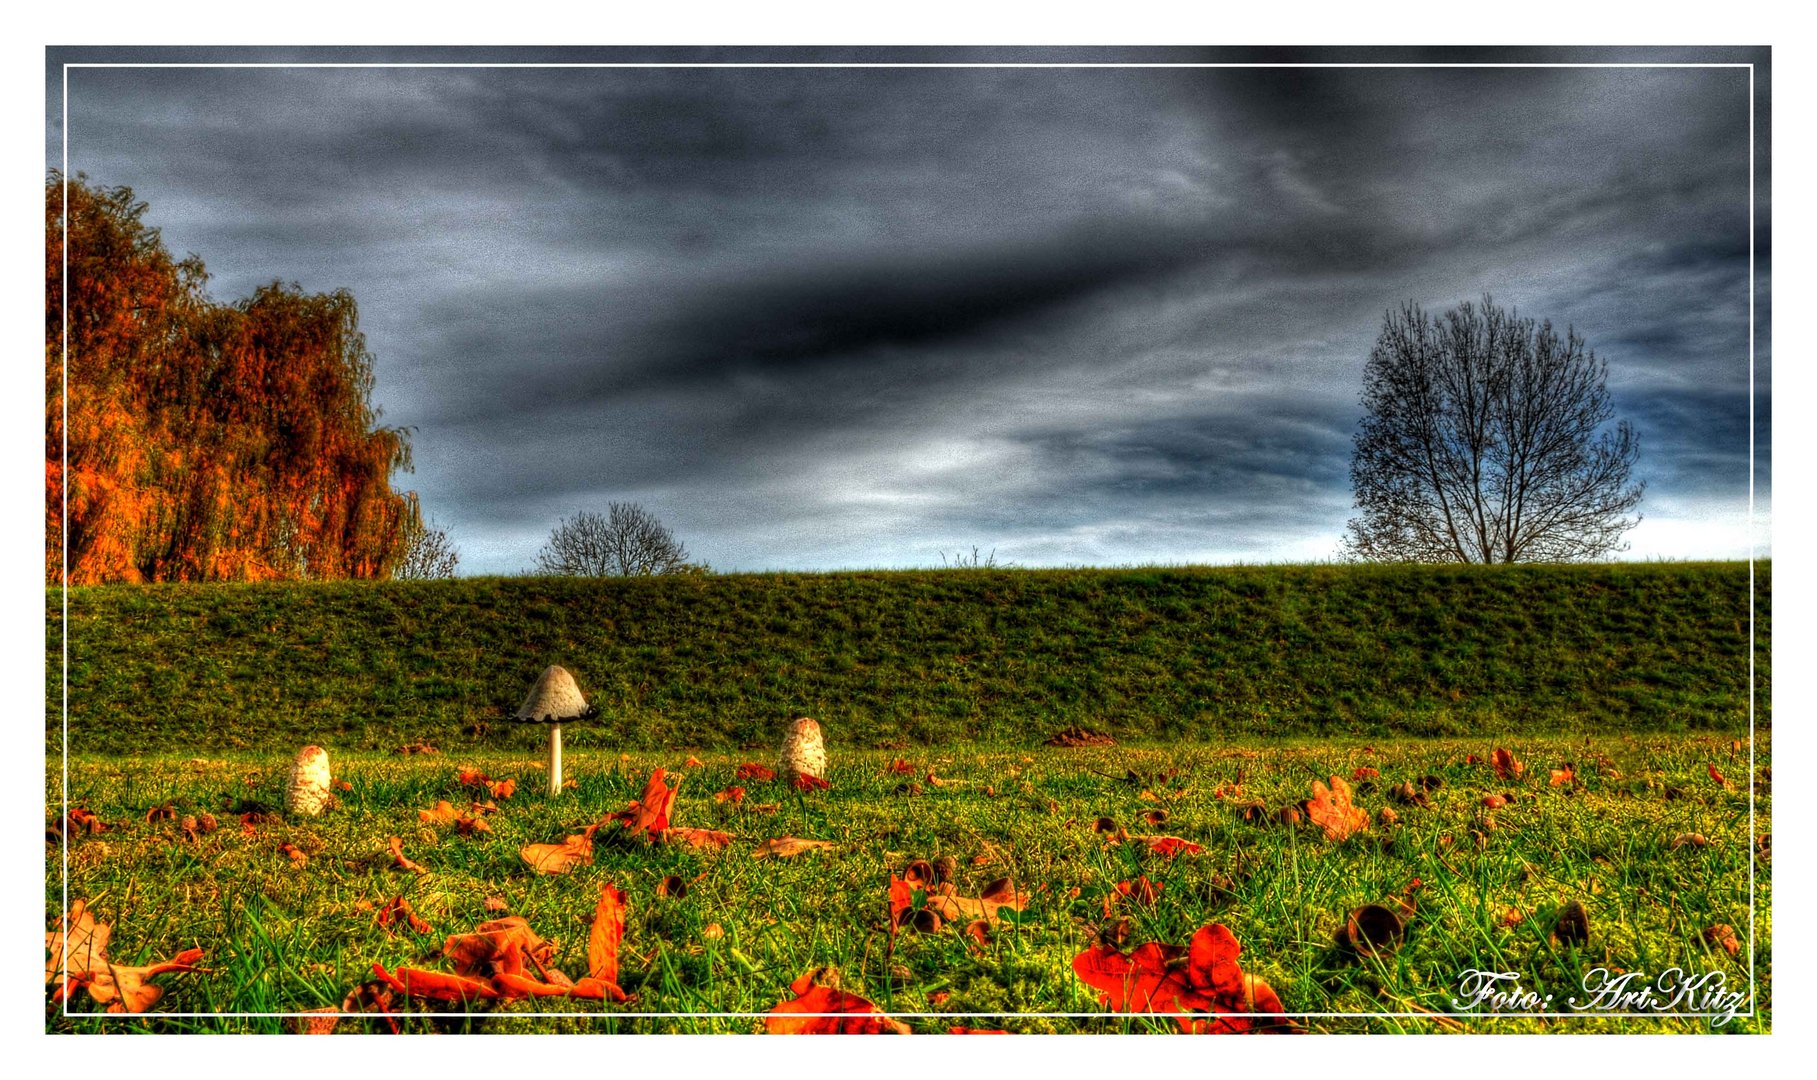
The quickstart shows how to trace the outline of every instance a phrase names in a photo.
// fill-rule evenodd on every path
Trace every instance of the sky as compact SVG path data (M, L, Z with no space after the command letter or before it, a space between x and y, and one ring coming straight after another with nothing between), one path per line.
M1749 531L1750 219L1749 69L1633 68L76 67L63 62L277 62L970 61L1251 62L1765 61L1764 52L1735 50L1316 51L527 51L49 50L46 164L134 188L173 253L202 256L217 300L233 300L274 279L355 295L386 423L411 428L416 471L398 477L460 548L463 574L523 572L560 518L620 501L642 503L715 570L936 566L972 549L1019 566L1319 561L1333 558L1352 508L1348 468L1366 358L1387 310L1410 300L1436 312L1481 296L1580 332L1607 366L1616 410L1639 430L1646 495L1625 558L1734 558L1770 552L1770 192L1763 135L1755 196L1755 523ZM1768 130L1764 67L1754 101Z

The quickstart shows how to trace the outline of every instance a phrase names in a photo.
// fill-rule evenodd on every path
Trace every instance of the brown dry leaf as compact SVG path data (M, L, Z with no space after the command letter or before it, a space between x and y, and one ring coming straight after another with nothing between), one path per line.
M1500 808L1504 807L1508 804L1508 800L1504 796L1497 794L1492 794L1482 798L1481 803L1484 807L1492 809Z
M490 912L503 912L508 910L509 905L502 897L494 896L488 896L484 902L484 909Z
M1550 770L1550 786L1559 786L1563 784L1575 784L1576 776L1573 763L1567 763L1563 768Z
M588 950L589 977L616 986L619 978L619 955L624 929L625 913L623 892L607 883L602 889L589 935Z
M405 923L414 932L420 934L433 933L432 927L418 916L406 898L400 895L387 902L377 913L375 921L379 927L386 930L388 937L392 932L393 923Z
M556 874L565 873L573 867L579 865L590 865L593 860L591 839L583 833L569 836L559 844L544 843L527 845L520 849L520 857L536 871L541 873Z
M494 799L508 799L515 793L515 778L502 780L490 782L486 785L488 790Z
M1011 878L998 878L986 885L977 899L958 895L954 884L949 880L927 895L924 907L945 921L953 923L981 919L994 927L1000 920L999 912L1005 908L1018 911L1025 910L1029 898L1027 892L1016 892Z
M670 843L680 843L698 850L716 851L724 849L734 837L728 832L696 828L671 827L662 834L664 841Z
M300 868L307 864L308 858L306 853L291 844L286 842L279 845L278 852L287 856L291 861L293 868Z
M1308 817L1313 822L1323 827L1327 839L1340 842L1355 832L1368 829L1369 815L1366 810L1351 805L1351 790L1347 782L1334 774L1330 779L1330 788L1315 780L1312 786L1313 798L1305 804Z
M1732 925L1728 924L1716 924L1705 928L1701 932L1702 938L1707 945L1724 949L1730 956L1737 956L1741 950L1742 946Z
M836 973L815 970L803 975L790 985L790 991L797 996L774 1007L765 1021L765 1032L773 1034L910 1034L908 1026L884 1014L870 1001L816 981L817 974L836 983Z
M741 786L734 786L715 793L713 797L716 802L725 802L729 801L735 804L741 803L745 797L747 791Z
M781 837L768 840L753 851L753 857L760 858L769 856L788 857L812 850L832 849L837 845L828 841L788 837Z
M401 838L393 835L389 840L389 850L393 857L395 868L414 871L418 873L430 873L426 868L406 857L403 852Z
M305 1015L289 1018L287 1023L292 1033L304 1035L321 1035L332 1034L338 1024L337 1008L332 1005L303 1011Z
M448 800L440 800L432 810L419 810L419 819L424 822L434 824L450 824L459 820L463 816Z
M1510 751L1497 747L1492 753L1491 759L1493 768L1498 778L1503 779L1518 778L1524 774L1525 766Z
M142 1013L163 997L164 989L147 981L157 974L204 971L194 965L204 957L201 949L184 950L167 962L135 967L116 964L104 954L112 926L97 921L83 900L77 899L56 929L45 934L46 953L45 982L47 986L66 977L54 993L53 1000L60 1001L78 987L85 989L91 999L111 1013Z

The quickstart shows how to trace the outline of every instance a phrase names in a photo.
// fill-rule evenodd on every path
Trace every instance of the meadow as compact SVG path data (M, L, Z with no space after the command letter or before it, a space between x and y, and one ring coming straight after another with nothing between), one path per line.
M1746 732L1720 734L1274 740L1062 749L984 746L833 751L828 790L736 777L739 765L773 758L745 752L574 752L566 765L575 786L552 798L534 755L487 752L407 755L333 752L339 804L316 818L280 814L286 755L79 756L70 761L68 799L107 826L46 843L47 913L59 910L67 854L68 894L114 928L108 953L115 964L149 964L198 947L200 971L156 975L166 994L145 1017L66 1015L47 1005L49 1031L279 1032L312 1023L335 1030L756 1032L762 1017L645 1014L764 1013L794 996L790 984L815 968L836 967L840 984L921 1033L964 1027L1030 1032L1177 1031L1172 1018L1118 1015L1074 972L1074 957L1108 940L1126 953L1145 941L1184 945L1201 926L1224 924L1240 943L1242 971L1269 983L1299 1026L1314 1032L1493 1031L1764 1031L1770 1027L1771 859L1768 743L1756 744L1752 779ZM382 967L448 970L443 943L491 919L518 915L551 946L549 966L585 974L595 906L608 883L625 895L619 982L629 1003L551 998L457 1004L392 996L391 1015L281 1016L339 1008ZM1557 1012L1596 967L1615 972L1720 972L1728 988L1757 991L1736 1019L1576 1017L1449 1016L1463 970L1513 971ZM1005 877L1027 900L979 939L960 922L892 928L889 884L916 860L941 861L961 898ZM671 823L730 834L723 849L649 840L608 819L638 798L655 767L680 777ZM1339 841L1309 822L1283 826L1273 815L1331 775L1349 779L1370 824ZM1363 951L1340 942L1350 910L1412 899L1398 942ZM601 823L590 864L539 874L519 852ZM485 832L422 819L444 799L461 811L490 800ZM826 841L830 847L760 858L757 848L780 836ZM516 782L507 798L460 782L463 768ZM1587 936L1559 935L1559 913L1575 900L1588 917ZM1501 745L1525 766L1521 775L1497 776L1491 750ZM402 896L422 923L380 917ZM46 800L62 805L62 777L53 762ZM419 870L402 868L388 845L393 836ZM205 813L217 820L213 832L184 831ZM1160 834L1196 845L1167 854ZM78 990L70 1008L96 1010Z
M78 753L289 750L311 741L344 749L383 750L422 739L446 749L512 749L514 734L502 723L546 664L563 664L602 713L601 723L568 732L573 745L625 749L773 747L778 727L797 715L815 716L839 746L882 748L966 741L1030 746L1073 724L1142 739L1726 731L1748 726L1750 566L1735 562L1538 566L1287 566L749 574L630 579L498 578L392 583L222 584L76 588L68 594L69 745ZM1770 723L1771 562L1757 563L1752 643L1758 723ZM47 737L59 753L63 722L63 596L48 594Z

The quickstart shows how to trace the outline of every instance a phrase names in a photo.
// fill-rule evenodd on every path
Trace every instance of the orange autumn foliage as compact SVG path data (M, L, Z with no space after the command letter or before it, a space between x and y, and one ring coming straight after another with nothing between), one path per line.
M1313 798L1305 804L1308 817L1314 823L1323 827L1327 839L1340 842L1354 832L1368 827L1369 815L1366 810L1351 805L1351 788L1342 778L1334 775L1330 777L1330 788L1317 781L1312 783Z
M387 578L403 557L408 531L422 521L415 494L391 489L392 473L411 468L407 431L383 426L372 403L373 365L350 293L310 294L277 281L232 304L216 302L206 292L207 272L199 257L174 260L130 189L98 187L53 173L46 182L46 305L45 578L60 583L66 542L70 584L162 581ZM66 186L68 267L64 273Z
M882 1013L875 1004L864 998L830 986L815 984L815 972L811 971L793 982L788 989L797 997L773 1007L765 1021L765 1032L772 1034L909 1034L908 1026ZM815 1016L822 1013L838 1015Z
M1292 1030L1293 1026L1285 1017L1265 1018L1235 1014L1281 1013L1286 1011L1269 984L1244 973L1236 961L1242 949L1227 926L1215 924L1198 929L1187 947L1147 942L1126 955L1112 945L1100 944L1077 955L1072 963L1076 974L1098 993L1102 1002L1117 1012L1180 1013L1179 1025L1188 1033L1233 1033Z

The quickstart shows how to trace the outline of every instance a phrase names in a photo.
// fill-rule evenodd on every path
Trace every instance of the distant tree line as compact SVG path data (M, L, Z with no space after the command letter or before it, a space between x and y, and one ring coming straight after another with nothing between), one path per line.
M427 536L415 493L392 488L393 473L411 469L408 431L383 425L372 402L373 361L359 328L356 301L347 291L317 294L277 281L234 303L217 303L206 293L207 272L200 257L173 258L129 187L94 187L82 174L68 180L53 172L46 183L46 581L60 582L65 541L70 583L390 577L404 565L413 540ZM451 546L421 565L452 572ZM64 219L67 210L68 266L64 274ZM67 481L68 533L64 532L63 487ZM62 340L65 300L69 341Z

